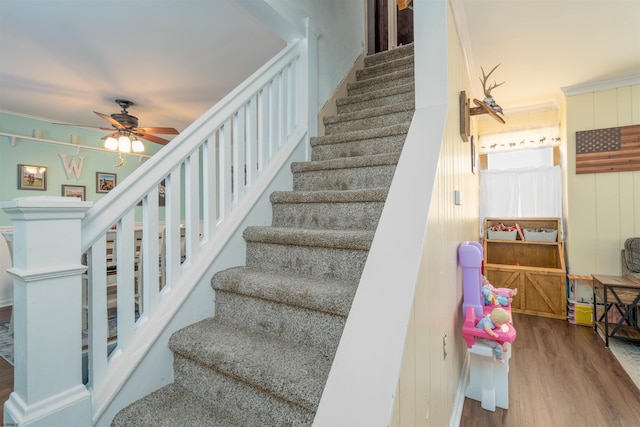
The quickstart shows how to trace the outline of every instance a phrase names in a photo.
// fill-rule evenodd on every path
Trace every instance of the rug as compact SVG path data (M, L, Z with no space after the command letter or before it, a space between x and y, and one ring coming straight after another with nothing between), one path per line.
M5 322L0 322L0 356L12 365L14 365L13 354L13 336L9 334L9 330L10 320Z
M640 343L629 342L613 338L609 338L609 348L610 350L639 389L640 389ZM604 336L601 331L598 332L604 342Z
M0 322L0 356L12 365L14 365L14 361L13 336L8 333L10 321ZM109 336L111 337L117 335L117 316L109 317ZM87 343L88 335L86 330L82 330L82 342L83 348Z

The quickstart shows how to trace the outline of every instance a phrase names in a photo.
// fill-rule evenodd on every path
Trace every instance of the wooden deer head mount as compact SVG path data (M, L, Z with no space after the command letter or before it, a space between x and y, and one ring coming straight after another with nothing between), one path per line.
M501 64L497 64L488 74L485 74L484 69L481 67L482 72L483 76L480 80L482 84L485 97L490 99L492 98L491 93L492 90L504 84L506 82L504 82L497 84L494 79L494 81L493 85L491 85L487 89L486 84L489 77Z
M505 124L505 120L498 114L503 114L502 109L493 99L491 95L492 90L504 84L505 82L499 83L495 82L487 87L487 82L492 73L497 69L500 64L497 64L487 75L481 66L483 76L480 80L482 84L485 97L483 101L477 99L473 99L473 103L477 106L473 108L470 107L470 103L465 91L461 91L459 100L460 112L460 134L464 142L469 141L470 131L470 116L484 114L488 114L500 123Z

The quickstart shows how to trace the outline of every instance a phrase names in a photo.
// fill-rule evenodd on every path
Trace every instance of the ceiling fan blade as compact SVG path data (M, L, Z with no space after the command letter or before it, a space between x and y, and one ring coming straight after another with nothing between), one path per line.
M147 134L143 132L133 132L135 135L142 139L156 143L161 145L165 145L169 143L169 141L165 139L155 136L156 135Z
M143 133L162 134L168 134L175 135L179 134L179 131L174 128L164 127L146 127L142 128L134 128L134 131L143 132Z
M108 122L118 129L122 129L123 130L127 129L126 126L122 125L121 123L114 119L110 116L94 111L94 113Z
M58 123L52 122L52 124L57 125L70 126L74 127L78 127L94 129L109 130L109 131L114 129L113 128L109 128L103 127L93 126L76 124L62 123Z

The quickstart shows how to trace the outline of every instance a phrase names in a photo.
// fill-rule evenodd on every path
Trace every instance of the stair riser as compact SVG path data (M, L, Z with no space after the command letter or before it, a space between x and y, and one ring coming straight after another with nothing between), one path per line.
M346 142L333 144L317 145L312 148L311 161L329 160L341 158L380 154L387 153L396 153L401 151L406 139L406 133L399 135L395 135L379 138Z
M360 278L369 251L361 250L337 249L318 247L309 247L284 245L269 243L247 242L247 267L258 268L269 270L283 270L300 274L309 277L355 280Z
M191 360L176 354L174 360L175 383L179 384L201 398L209 401L231 414L246 425L276 425L291 425L302 426L311 425L314 415L311 411L296 405L287 402L262 390L203 366Z
M279 203L273 205L273 215L272 225L278 227L289 227L313 229L325 229L354 230L361 229L372 230L376 228L385 202L364 202L362 203Z
M381 81L373 80L369 82L365 81L359 84L347 85L347 91L349 96L354 95L358 95L395 87L401 85L409 84L414 82L414 77L412 72L408 71L399 76L395 79Z
M294 190L299 191L340 190L351 190L382 187L389 187L393 178L396 166L395 164L382 165L357 168L335 169L314 171L298 172L294 173Z
M370 66L356 71L356 80L361 81L396 72L414 68L414 56L409 56L398 60L382 64Z
M351 120L341 120L334 123L325 123L325 135L333 135L344 132L348 132L360 130L380 128L406 122L410 122L414 113L414 109L396 112L378 116L359 118Z
M367 109L380 107L408 101L414 101L414 91L409 92L404 92L392 95L359 102L345 104L337 106L337 113L339 114L360 111Z
M216 290L216 315L221 321L240 326L255 332L277 336L281 338L320 349L325 355L333 355L337 348L346 319L344 317L295 307L249 296Z

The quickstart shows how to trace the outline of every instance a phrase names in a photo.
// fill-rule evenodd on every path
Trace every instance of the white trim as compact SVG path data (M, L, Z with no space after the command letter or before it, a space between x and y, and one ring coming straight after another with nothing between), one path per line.
M469 82L473 81L475 66L475 61L471 44L471 40L465 12L463 4L463 0L450 0L450 4L456 26L457 31L461 46L462 52L465 62L467 73L467 77ZM475 93L468 94L477 97L484 94L477 92Z
M458 384L455 400L449 424L449 427L457 427L460 425L465 399L465 392L469 382L470 357L468 351L465 352L465 357L459 383ZM462 346L467 347L463 342Z
M627 86L640 84L640 74L634 74L634 75L623 77L604 80L584 83L563 87L561 89L565 96L572 96L587 93L610 89Z

